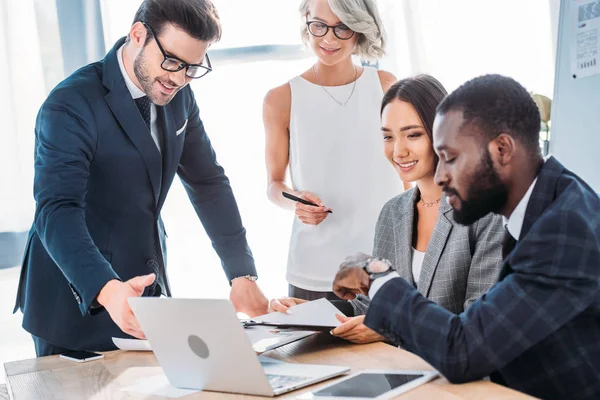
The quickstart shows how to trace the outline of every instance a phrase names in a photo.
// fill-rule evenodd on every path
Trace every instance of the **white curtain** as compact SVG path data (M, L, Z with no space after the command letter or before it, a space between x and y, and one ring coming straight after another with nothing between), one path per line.
M379 0L380 7L384 12L385 23L390 38L388 57L382 63L382 68L388 68L400 78L420 73L428 73L439 79L450 91L471 78L488 73L498 73L513 77L531 91L552 97L554 78L554 61L550 6L549 0L451 0Z
M0 0L0 85L3 89L3 94L0 98L0 109L3 128L0 132L0 232L18 232L28 230L32 220L34 211L34 203L32 193L33 167L34 131L36 114L45 97L44 75L33 0Z

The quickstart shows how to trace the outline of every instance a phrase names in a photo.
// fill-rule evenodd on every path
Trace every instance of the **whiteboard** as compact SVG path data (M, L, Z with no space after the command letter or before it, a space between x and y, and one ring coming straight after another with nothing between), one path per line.
M552 109L552 119L550 151L562 164L585 180L596 192L600 193L600 74L590 76L574 78L571 64L572 52L576 45L576 33L577 27L573 13L576 9L572 6L578 0L562 0L560 12L554 95Z

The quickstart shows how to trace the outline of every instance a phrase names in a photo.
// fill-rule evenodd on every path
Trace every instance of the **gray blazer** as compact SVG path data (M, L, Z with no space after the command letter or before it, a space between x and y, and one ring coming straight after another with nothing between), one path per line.
M422 265L419 281L415 283L412 274L412 245L415 204L419 189L415 187L388 201L381 211L376 228L373 255L385 258L391 261L399 275L415 286L421 294L454 313L460 313L496 283L502 266L501 246L504 233L503 217L491 214L468 226L461 225L454 221L451 208L444 195L440 202L438 220L429 242ZM370 300L362 295L351 301L356 315L365 314Z

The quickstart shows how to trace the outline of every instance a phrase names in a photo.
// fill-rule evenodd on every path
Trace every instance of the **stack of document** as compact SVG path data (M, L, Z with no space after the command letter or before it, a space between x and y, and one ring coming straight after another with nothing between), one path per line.
M257 354L261 354L265 352L312 335L318 333L317 331L309 331L289 329L279 329L272 327L260 326L246 328L245 331L253 348ZM148 340L144 340L124 338L120 338L112 337L113 342L119 349L129 351L153 351Z
M272 326L276 326L282 328L303 328L309 330L330 330L340 325L340 322L336 319L336 314L344 315L333 304L326 299L320 299L307 302L291 307L289 314L278 312L269 313L243 322L245 326L261 325Z
M342 313L326 299L321 299L292 306L290 314L275 312L256 317L250 320L242 321L246 333L255 351L259 354L312 335L324 330L329 330L341 325L335 316ZM113 337L113 342L120 350L139 351L152 351L150 344L147 340L120 338Z
M245 327L245 331L251 343L253 348L258 355L268 351L318 333L317 331L309 331L289 329L279 329L271 327L261 326Z
M254 349L258 354L284 345L317 333L324 330L328 331L340 325L335 315L342 314L332 303L325 299L320 299L313 301L307 302L291 307L289 315L288 313L275 312L256 317L242 322L249 337Z

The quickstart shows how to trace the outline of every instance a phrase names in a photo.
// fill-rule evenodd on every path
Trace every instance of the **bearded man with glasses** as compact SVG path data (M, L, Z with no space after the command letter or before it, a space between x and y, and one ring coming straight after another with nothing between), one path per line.
M15 308L24 311L23 327L32 334L38 357L72 350L106 351L115 348L110 338L128 336L144 339L144 335L127 302L128 297L171 295L166 270L165 230L160 213L175 174L179 175L194 207L219 257L232 288L230 297L237 310L252 316L267 312L267 300L256 283L257 274L237 205L228 180L216 157L199 115L199 110L189 83L213 70L206 50L222 35L217 11L209 0L144 0L138 10L127 37L120 39L101 61L85 66L68 77L53 90L41 108L36 122L35 169L34 191L37 207L25 254Z

